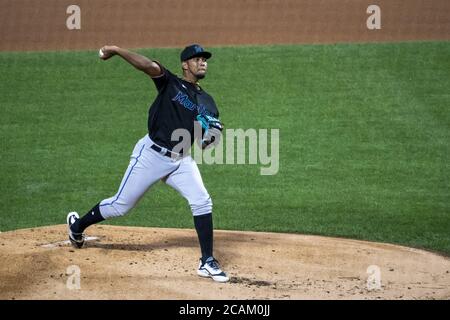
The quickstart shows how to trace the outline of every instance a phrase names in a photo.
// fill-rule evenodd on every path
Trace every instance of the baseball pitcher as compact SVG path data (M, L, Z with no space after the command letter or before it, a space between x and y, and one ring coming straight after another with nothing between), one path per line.
M150 107L148 118L148 133L136 143L127 169L116 194L99 202L81 218L76 212L70 212L67 217L69 239L74 247L82 248L85 240L83 232L89 226L107 219L122 216L128 213L151 186L160 179L176 190L189 202L200 244L201 254L197 274L202 277L207 277L219 282L226 282L230 279L221 269L218 262L213 255L213 235L212 200L204 185L197 165L187 151L194 141L194 123L200 123L202 128L202 148L208 147L214 141L215 135L208 134L216 130L222 131L223 126L218 119L219 113L213 98L199 85L199 81L204 78L207 72L207 60L213 55L198 45L194 44L186 47L181 53L180 58L183 75L180 79L157 61L116 46L103 46L99 52L100 59L107 60L115 56L119 56L152 79L159 94ZM172 140L172 133L178 129L183 129L190 133L191 140L186 147L178 148L182 138Z

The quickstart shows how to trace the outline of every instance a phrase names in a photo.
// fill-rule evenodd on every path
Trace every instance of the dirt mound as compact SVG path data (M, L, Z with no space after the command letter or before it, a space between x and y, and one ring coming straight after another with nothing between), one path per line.
M199 248L195 231L187 229L120 227L103 225L91 227L88 231L89 240L84 249L76 250L68 244L65 225L19 230L0 234L0 299L412 299L450 299L450 259L429 252L393 245L324 237L255 232L215 231L215 252L223 267L231 276L230 283L222 284L198 277L195 273L199 255ZM79 290L74 277L79 269Z

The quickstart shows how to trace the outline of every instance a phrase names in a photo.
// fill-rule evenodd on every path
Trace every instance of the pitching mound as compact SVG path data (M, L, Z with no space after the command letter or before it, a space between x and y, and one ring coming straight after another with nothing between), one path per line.
M198 263L199 249L195 230L151 228L121 227L103 225L91 227L88 231L89 240L84 249L76 250L68 244L65 225L19 230L0 234L0 299L411 299L450 299L450 259L424 251L398 246L342 239L300 235L250 232L215 231L215 254L231 277L231 281L225 284L215 283L211 280L198 277L195 272ZM79 290L74 280L79 269Z

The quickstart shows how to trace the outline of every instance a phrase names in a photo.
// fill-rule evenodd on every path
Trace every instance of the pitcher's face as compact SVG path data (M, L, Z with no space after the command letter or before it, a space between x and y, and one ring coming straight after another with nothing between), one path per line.
M206 76L207 68L207 59L204 57L194 57L184 62L183 63L183 69L187 72L191 73L193 75L198 79L202 79Z

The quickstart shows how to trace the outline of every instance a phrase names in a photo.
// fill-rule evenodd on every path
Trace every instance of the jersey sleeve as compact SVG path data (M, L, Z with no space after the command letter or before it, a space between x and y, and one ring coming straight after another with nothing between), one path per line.
M152 79L159 93L167 84L170 76L170 73L162 64L157 61L153 61L158 64L161 69L162 73L161 75L154 77L152 77Z

